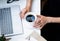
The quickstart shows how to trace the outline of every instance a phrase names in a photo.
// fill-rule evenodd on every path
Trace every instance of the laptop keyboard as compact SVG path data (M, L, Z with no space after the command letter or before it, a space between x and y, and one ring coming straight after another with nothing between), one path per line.
M10 8L6 8L0 9L0 29L1 27L0 31L1 29L1 34L5 34L3 35L8 34L12 34L13 32L12 24L11 13L11 8L9 7Z

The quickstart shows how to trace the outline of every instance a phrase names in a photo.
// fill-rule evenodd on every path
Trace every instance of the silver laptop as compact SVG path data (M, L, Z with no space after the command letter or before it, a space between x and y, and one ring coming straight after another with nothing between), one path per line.
M10 36L14 35L23 34L23 28L21 19L19 14L20 12L20 5L10 5L12 6L8 5L10 6L6 5L5 7L1 8L0 9L0 35L4 34L6 36Z

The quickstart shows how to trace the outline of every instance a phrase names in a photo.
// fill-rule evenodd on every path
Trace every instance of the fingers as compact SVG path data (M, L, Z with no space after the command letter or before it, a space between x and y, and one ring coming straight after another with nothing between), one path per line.
M41 22L41 18L37 18L35 22L35 24L37 24Z
M38 19L39 18L43 17L43 15L37 15Z
M20 17L23 19L25 15L26 11L21 11L20 13Z
M24 18L25 14L30 11L30 8L24 8L20 13L20 17L23 18Z
M45 17L41 15L37 15L37 19L34 24L34 27L42 29L43 27L47 22L46 23L46 18Z
M34 24L35 29L36 28L40 28L41 30L44 25L41 21L39 22Z
M39 28L40 26L41 20L40 19L40 15L37 15L37 18L35 22L34 23L34 27Z
M37 15L38 18L41 18L41 15Z

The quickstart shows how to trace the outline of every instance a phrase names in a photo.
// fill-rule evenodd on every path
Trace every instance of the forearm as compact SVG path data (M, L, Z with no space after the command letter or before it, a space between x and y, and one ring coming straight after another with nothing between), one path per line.
M31 9L32 4L32 0L27 0L26 7L26 8Z
M51 23L60 23L60 17L46 17L48 18L48 22Z

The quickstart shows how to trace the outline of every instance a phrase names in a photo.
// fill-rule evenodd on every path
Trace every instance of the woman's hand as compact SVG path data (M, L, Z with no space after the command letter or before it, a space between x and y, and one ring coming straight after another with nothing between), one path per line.
M26 7L26 8L23 9L20 13L20 17L23 18L24 18L25 14L30 11L30 9Z
M35 22L34 27L36 27L42 29L44 25L48 23L49 22L48 17L41 15L37 15L37 20Z
M22 18L24 18L25 14L31 10L32 2L32 0L27 0L26 7L21 11L20 16Z

